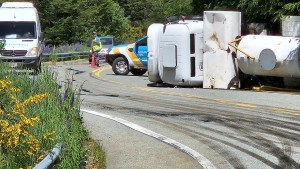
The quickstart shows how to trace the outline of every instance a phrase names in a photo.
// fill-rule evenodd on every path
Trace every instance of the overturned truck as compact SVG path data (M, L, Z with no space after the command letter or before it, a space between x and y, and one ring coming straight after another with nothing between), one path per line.
M205 11L203 16L204 20L182 20L167 24L152 24L148 29L148 77L150 82L159 83L165 83L178 86L191 86L207 88L232 89L243 88L251 88L255 86L264 84L279 87L291 87L295 88L300 86L300 70L299 47L300 39L296 37L273 36L261 35L248 35L241 37L241 13L233 11Z

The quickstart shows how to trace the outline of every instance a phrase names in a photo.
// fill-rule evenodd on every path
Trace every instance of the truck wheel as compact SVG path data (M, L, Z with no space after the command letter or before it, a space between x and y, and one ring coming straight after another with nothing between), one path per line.
M133 75L137 76L141 76L144 75L147 71L147 69L133 69L130 71Z
M41 62L38 63L38 64L34 69L35 74L41 73L42 69Z
M116 58L113 62L112 67L113 72L117 75L127 75L129 72L129 68L127 63L125 59L121 57Z

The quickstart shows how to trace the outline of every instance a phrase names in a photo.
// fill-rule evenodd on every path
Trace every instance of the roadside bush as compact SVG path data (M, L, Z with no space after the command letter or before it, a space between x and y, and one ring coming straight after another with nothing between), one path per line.
M50 61L53 63L57 62L58 60L58 58L56 54L52 53L51 53L49 57L50 57Z
M2 50L3 49L5 44L4 41L0 41L0 50Z
M44 43L42 47L43 53L64 53L75 52L79 52L88 51L89 49L87 45L88 44L82 43L77 42L77 43L60 45L58 46L52 45L54 46L50 45L46 45Z
M51 137L54 132L44 133L44 138L37 139L39 138L31 132L40 119L39 117L31 117L26 113L25 108L31 104L36 104L42 101L42 100L49 95L47 93L41 94L36 94L30 97L23 101L20 101L17 97L17 93L22 91L16 87L12 87L12 83L9 79L5 78L0 81L0 102L1 106L0 111L0 141L1 153L5 154L7 158L11 161L13 161L19 165L28 167L36 163L44 157L44 153L40 153L41 141L53 140Z
M72 56L72 60L76 60L80 59L79 55L75 54L73 55Z

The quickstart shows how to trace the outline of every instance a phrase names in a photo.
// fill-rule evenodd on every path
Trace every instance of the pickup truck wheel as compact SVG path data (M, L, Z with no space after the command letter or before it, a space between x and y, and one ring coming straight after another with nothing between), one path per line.
M133 75L137 76L141 76L144 75L147 71L147 69L133 69L130 71Z
M116 58L113 62L112 67L113 72L117 75L127 75L129 72L129 68L127 63L125 59L121 57Z

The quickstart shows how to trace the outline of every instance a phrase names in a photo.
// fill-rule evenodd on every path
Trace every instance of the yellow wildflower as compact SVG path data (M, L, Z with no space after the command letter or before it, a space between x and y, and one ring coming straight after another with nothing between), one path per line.
M7 120L0 120L0 124L1 128L5 128L9 126L9 121Z
M7 147L10 149L13 149L14 148L18 145L19 141L19 136L17 135L11 135L8 139L6 145L7 143Z
M40 161L46 157L44 156L46 155L42 154L37 158L37 161Z
M47 93L43 94L39 94L31 96L24 101L19 101L17 97L16 92L22 91L16 87L11 87L12 82L7 79L0 80L0 92L6 100L9 107L8 109L0 108L0 147L6 150L12 152L21 148L25 147L25 154L21 154L24 155L34 156L34 158L39 157L38 159L45 157L36 153L40 150L40 142L36 139L34 135L31 135L30 131L30 127L40 121L40 117L29 117L25 111L25 107L30 104L37 103L41 102L44 98L50 96ZM55 140L52 138L55 133L54 131L48 133L44 135L44 138L50 140ZM29 169L33 168L30 166L23 167L24 168Z
M0 91L8 87L11 83L9 80L3 79L5 80L0 80Z
M10 88L6 91L13 92L20 92L21 90L21 89L14 87Z
M23 105L18 102L20 101L16 101L14 107L13 105L13 110L11 110L15 113L13 114L25 114L24 107Z
M30 134L27 144L29 148L27 152L28 155L32 155L39 151L40 149L40 145L38 140L32 136Z
M39 122L40 118L38 117L33 117L35 118L31 118L32 123L36 123Z
M23 130L22 133L23 136L29 135L29 131L25 130Z
M56 132L54 131L47 133L43 135L43 137L45 140L49 140L54 141L53 136Z
M24 116L23 115L21 123L27 126L32 126L40 120L38 117L33 118L29 118Z
M0 145L4 144L6 142L4 140L0 140Z
M49 95L50 94L36 94L38 95L31 96L23 102L23 106L26 106L32 103L38 103L43 99Z

